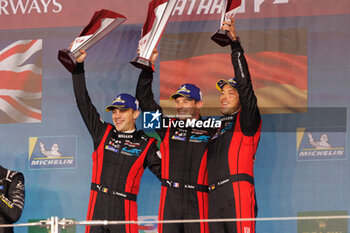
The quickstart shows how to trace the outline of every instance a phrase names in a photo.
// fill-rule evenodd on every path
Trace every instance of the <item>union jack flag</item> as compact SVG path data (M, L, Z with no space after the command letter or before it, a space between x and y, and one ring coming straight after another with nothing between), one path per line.
M20 40L11 44L0 51L0 124L15 123L26 123L41 122L42 75L42 70L41 66L42 60L42 42L41 38L36 40Z

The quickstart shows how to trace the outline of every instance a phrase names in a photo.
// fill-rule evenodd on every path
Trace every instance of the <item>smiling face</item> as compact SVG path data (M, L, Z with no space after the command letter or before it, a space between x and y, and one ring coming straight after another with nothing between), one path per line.
M181 96L180 96L175 99L175 106L178 117L182 120L189 118L195 119L199 119L200 112L200 108L201 108L203 104L202 101L199 101L191 100Z
M220 98L220 102L221 114L226 115L230 115L240 110L239 94L238 94L237 90L229 85L225 85L222 89Z
M126 109L122 109L114 108L112 111L112 117L114 125L119 132L124 132L135 129L135 122L137 118L139 115L139 111L134 111L134 110L130 108Z

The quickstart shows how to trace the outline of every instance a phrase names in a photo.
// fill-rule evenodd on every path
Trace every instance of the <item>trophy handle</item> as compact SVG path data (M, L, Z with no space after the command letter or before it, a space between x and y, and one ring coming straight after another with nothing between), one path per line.
M76 66L76 58L72 52L70 50L66 49L60 49L58 53L58 59L62 64L65 68L71 72L73 72Z
M213 35L212 35L211 39L218 44L223 47L224 47L232 43L233 41L233 39L229 32L230 31L222 30L224 29L220 29Z
M151 61L141 57L136 57L130 61L131 64L138 68L147 70L153 72L155 71L155 69Z

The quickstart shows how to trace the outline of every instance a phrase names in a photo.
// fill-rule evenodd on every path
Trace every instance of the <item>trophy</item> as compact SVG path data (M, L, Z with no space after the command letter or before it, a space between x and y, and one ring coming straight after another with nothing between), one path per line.
M230 18L236 14L241 4L241 0L222 0L223 7L222 10L221 19L221 26L224 21L230 21ZM212 40L218 44L223 47L229 45L233 40L229 32L220 28L211 38Z
M59 50L58 55L58 60L71 72L75 69L76 65L76 59L81 53L78 51L82 49L86 50L96 43L101 39L126 20L126 17L113 11L103 9L95 12L92 18L89 23L82 31L79 36L74 41L70 49L65 49Z
M157 45L160 39L165 28L169 18L178 0L152 0L149 4L146 22L143 27L142 32L141 38L139 42L139 56L130 61L130 63L139 68L148 70L154 72L154 67L150 59L152 55L153 50Z

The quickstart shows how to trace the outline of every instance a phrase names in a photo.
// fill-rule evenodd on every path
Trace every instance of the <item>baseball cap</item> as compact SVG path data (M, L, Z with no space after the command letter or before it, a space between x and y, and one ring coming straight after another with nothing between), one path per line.
M116 108L121 109L126 109L130 108L134 110L138 110L139 108L139 103L137 99L129 94L123 93L121 94L119 94L114 100L111 105L106 106L106 111L108 111L112 110Z
M227 84L228 84L233 88L237 89L237 83L235 79L236 78L230 78L232 79L224 80L226 79L222 79L218 81L217 80L216 86L217 90L222 91L223 87Z
M188 99L193 100L201 101L202 99L202 94L199 88L193 84L191 84L187 83L182 85L178 88L177 92L171 95L170 98L175 99L180 96L182 96Z

